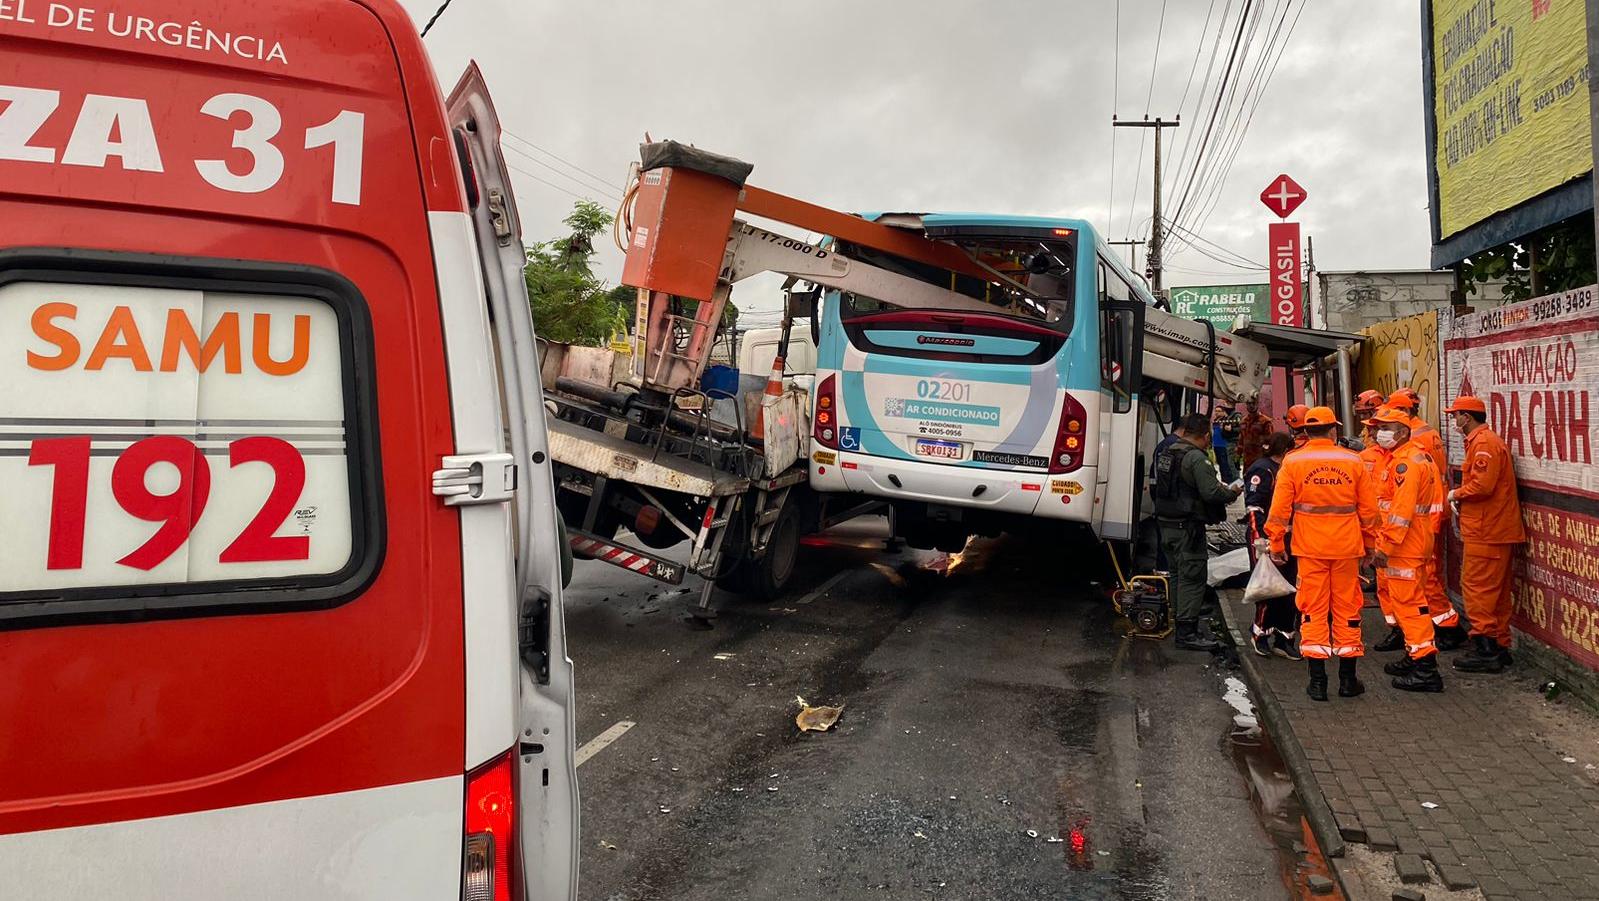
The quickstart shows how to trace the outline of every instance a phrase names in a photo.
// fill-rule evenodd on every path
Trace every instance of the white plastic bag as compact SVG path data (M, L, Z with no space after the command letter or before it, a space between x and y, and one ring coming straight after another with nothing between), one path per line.
M1298 588L1286 579L1267 554L1260 555L1244 593L1244 602L1249 603L1256 603L1294 594Z
M1207 582L1212 587L1216 587L1230 579L1250 571L1248 548L1240 548L1212 557L1208 561Z

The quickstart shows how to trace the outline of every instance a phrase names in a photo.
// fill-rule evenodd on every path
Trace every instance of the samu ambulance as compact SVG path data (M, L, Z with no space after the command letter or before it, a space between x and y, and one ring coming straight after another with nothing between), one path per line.
M442 98L413 22L390 0L0 0L0 896L22 899L547 899L575 897L577 800L572 749L572 673L562 636L559 536L526 295L518 218L498 148L499 126L475 68Z

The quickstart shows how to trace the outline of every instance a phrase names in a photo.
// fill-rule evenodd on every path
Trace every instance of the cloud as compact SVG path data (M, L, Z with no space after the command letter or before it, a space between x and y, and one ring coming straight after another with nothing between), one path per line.
M685 141L754 162L753 183L842 209L963 210L1080 216L1100 224L1110 238L1145 237L1150 211L1152 149L1145 129L1119 129L1113 162L1111 117L1173 116L1188 86L1183 127L1166 133L1168 185L1182 184L1183 144L1203 136L1196 103L1212 47L1222 0L1039 0L990 4L897 0L795 4L590 0L576 4L538 4L512 0L457 0L425 41L446 91L470 58L478 59L508 131L601 177L598 181L513 140L518 199L529 241L557 235L574 198L533 176L612 205L643 133ZM1311 195L1299 215L1323 269L1426 267L1428 250L1418 14L1413 4L1359 0L1313 0L1305 8L1208 217L1188 220L1207 238L1257 261L1264 258L1269 213L1256 198L1274 175L1288 171ZM1168 274L1168 284L1237 282L1254 278L1185 248L1169 255L1169 267L1224 275ZM432 14L436 0L402 0L419 22ZM602 254L602 271L615 280L621 257L612 247ZM734 294L741 306L770 306L772 299ZM1262 0L1268 17L1289 0Z

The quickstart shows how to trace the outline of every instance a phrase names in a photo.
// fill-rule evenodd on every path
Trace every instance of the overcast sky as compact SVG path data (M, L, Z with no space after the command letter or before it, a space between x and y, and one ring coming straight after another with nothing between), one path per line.
M1169 219L1182 192L1186 141L1203 137L1202 85L1225 7L1233 23L1245 0L1046 0L978 3L814 0L808 3L582 0L455 0L425 40L445 92L471 59L482 67L504 124L527 241L554 237L578 193L612 206L643 133L688 142L754 163L753 184L846 210L966 210L1085 217L1115 239L1148 236L1152 144L1139 145L1150 129L1111 129L1111 117L1173 116L1182 102L1183 126L1165 133ZM1414 3L1370 0L1253 0L1266 13L1256 41L1266 40L1285 2L1288 22L1305 5L1208 217L1183 214L1202 237L1263 264L1269 214L1257 196L1280 171L1293 175L1311 196L1296 216L1312 238L1318 269L1426 268L1428 241L1418 13ZM1264 278L1215 261L1189 248L1168 255L1168 285L1236 283ZM620 270L620 255L606 238L600 269L613 282ZM438 0L402 0L421 25ZM774 299L734 293L742 308L769 307ZM1219 74L1232 36L1227 33L1214 66Z

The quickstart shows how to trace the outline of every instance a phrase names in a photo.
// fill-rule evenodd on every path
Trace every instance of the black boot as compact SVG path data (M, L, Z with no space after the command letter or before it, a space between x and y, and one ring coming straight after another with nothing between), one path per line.
M1372 646L1374 651L1387 652L1400 649L1404 644L1403 631L1396 625L1390 627L1388 634Z
M1310 678L1306 691L1308 696L1315 701L1324 702L1328 700L1327 688L1328 684L1328 678L1324 659L1316 658L1310 658L1308 662Z
M1392 676L1403 676L1413 671L1417 662L1407 655L1399 658L1384 665L1383 670L1384 673Z
M1414 692L1441 692L1445 688L1437 664L1437 655L1435 651L1415 661L1410 671L1392 680L1391 685L1397 689Z
M1469 637L1465 628L1458 624L1453 626L1435 628L1435 639L1438 649L1444 651L1453 651L1467 644Z
M1216 641L1200 632L1197 621L1179 621L1176 626L1176 633L1175 644L1178 649L1210 652L1220 649L1221 645Z
M1483 636L1477 636L1473 638L1475 646L1471 652L1453 661L1455 670L1472 673L1501 673L1505 665L1500 656L1503 651L1494 639Z
M1342 657L1339 661L1339 685L1337 694L1341 697L1355 697L1364 693L1365 687L1356 676L1356 668L1357 658L1349 657Z

